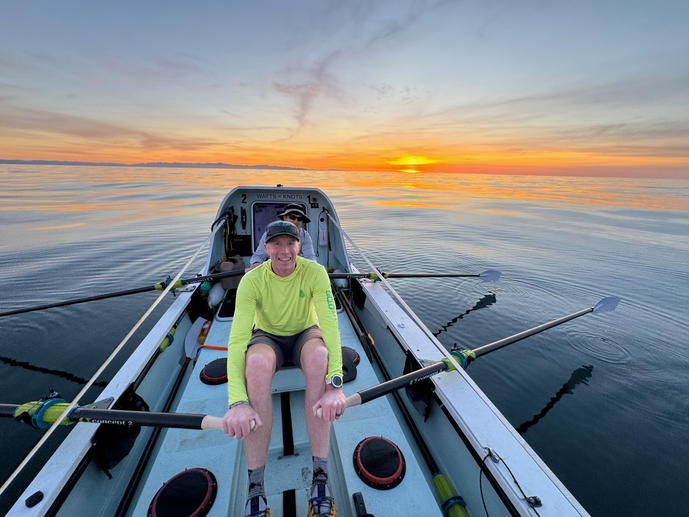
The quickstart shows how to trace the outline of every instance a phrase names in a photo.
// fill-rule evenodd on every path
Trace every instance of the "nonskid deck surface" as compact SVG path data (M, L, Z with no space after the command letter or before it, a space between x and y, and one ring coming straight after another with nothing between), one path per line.
M342 418L333 424L329 461L329 484L341 517L354 516L352 493L362 492L369 513L376 515L441 515L433 494L386 397L361 406L349 408ZM208 469L215 475L218 485L217 496L208 516L242 516L247 490L247 466L243 442L231 439L219 430L204 431L168 429L161 436L156 457L152 459L132 510L131 515L145 515L151 501L164 482L185 469L199 467ZM296 500L297 515L305 514L312 473L312 461L303 415L304 407L303 376L297 368L277 372L273 383L274 420L266 472L266 489L272 517L283 516L283 498ZM400 485L390 490L374 490L361 481L354 470L352 455L357 444L367 436L383 436L399 445L407 463L405 478ZM199 375L205 364L217 358L224 358L227 352L204 348L200 354L175 411L223 416L227 407L227 384L208 385L201 382ZM346 315L338 313L342 345L356 349L361 358L355 381L345 384L345 394L350 394L379 382L367 359ZM294 455L284 456L282 433L281 397L283 392L289 393L294 449ZM232 322L215 320L205 343L214 346L226 346Z

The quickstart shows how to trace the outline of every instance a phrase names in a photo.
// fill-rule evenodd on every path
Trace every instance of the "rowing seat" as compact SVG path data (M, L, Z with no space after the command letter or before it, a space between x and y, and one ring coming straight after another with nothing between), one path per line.
M305 378L301 369L295 366L290 366L288 367L284 367L277 371L273 379L271 392L275 394L279 393L288 392L301 391L305 390Z

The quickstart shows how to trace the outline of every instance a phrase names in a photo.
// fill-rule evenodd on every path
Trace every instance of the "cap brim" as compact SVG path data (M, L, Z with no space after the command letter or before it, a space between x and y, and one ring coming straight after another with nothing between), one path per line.
M274 238L281 235L285 235L289 236L293 238L297 241L300 241L299 237L294 235L293 233L285 232L278 232L266 238L266 243L273 239Z

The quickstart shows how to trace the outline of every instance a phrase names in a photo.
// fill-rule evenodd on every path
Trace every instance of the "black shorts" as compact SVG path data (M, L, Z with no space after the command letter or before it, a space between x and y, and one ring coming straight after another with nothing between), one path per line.
M283 366L296 366L301 367L300 362L301 351L305 343L311 339L318 338L322 339L322 331L316 324L295 335L289 336L280 336L263 331L259 329L254 329L248 344L248 347L258 343L262 343L268 345L274 350L276 357L276 371Z

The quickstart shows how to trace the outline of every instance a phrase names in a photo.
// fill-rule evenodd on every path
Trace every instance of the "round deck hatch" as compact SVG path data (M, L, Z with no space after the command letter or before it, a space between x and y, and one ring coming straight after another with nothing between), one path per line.
M227 382L227 358L218 358L206 364L200 373L200 377L201 381L207 384L212 385L222 384Z
M153 499L148 510L148 517L201 517L207 515L214 501L217 491L217 483L214 475L209 470L202 468L192 468L179 473L163 484Z
M400 484L404 477L406 470L406 464L403 454L395 443L383 437L367 437L358 444L354 451L353 460L355 470L364 483L376 489L390 489Z

